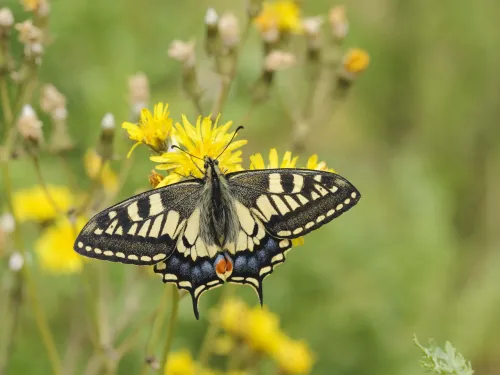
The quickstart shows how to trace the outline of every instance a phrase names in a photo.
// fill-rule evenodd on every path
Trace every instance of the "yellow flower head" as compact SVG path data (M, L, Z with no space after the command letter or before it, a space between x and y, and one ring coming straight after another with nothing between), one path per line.
M195 375L197 372L196 364L188 350L181 350L183 351L174 352L169 354L167 365L165 369L164 375Z
M308 169L324 171L335 173L334 169L330 168L326 165L326 162L322 161L318 162L318 155L316 154L312 154L314 155L310 156L307 162L306 167Z
M60 218L55 223L44 230L35 244L35 252L37 253L41 267L49 272L57 274L66 274L80 272L83 266L83 257L73 250L73 246L77 236L87 221L82 218L77 218L76 223L72 223L66 218Z
M289 0L278 0L280 1L268 2L264 2L262 10L258 16L254 20L255 25L260 32L268 32L269 30L276 29L283 32L301 33L303 30L300 13L300 9L297 2Z
M102 159L96 151L90 148L86 153L84 157L85 171L86 169L87 174L91 179L95 179L99 177L100 174L100 181L106 192L112 193L116 191L118 187L118 178L115 172L111 168L108 161L102 166Z
M151 160L160 164L156 169L169 171L171 173L166 178L158 187L167 185L171 183L179 181L184 175L186 177L191 176L202 178L203 176L204 157L218 158L219 166L223 172L229 172L242 170L241 163L241 156L242 152L239 149L248 142L244 140L233 141L228 147L229 143L234 136L234 132L229 132L232 122L228 122L218 127L217 120L213 123L210 117L198 118L195 126L192 125L184 115L182 118L182 124L176 122L173 134L173 140L178 143L179 147L187 152L177 150L173 150L165 153L160 156L152 156ZM187 154L192 154L194 158Z
M369 54L365 50L357 48L353 48L348 51L344 58L343 64L346 72L354 74L359 74L366 70L369 64L370 60Z
M128 158L135 148L142 143L146 144L156 152L161 152L167 149L168 138L170 135L172 128L173 121L169 116L168 104L164 104L160 102L154 106L153 114L146 108L142 109L140 119L138 124L133 124L129 122L125 122L122 124L122 128L126 129L130 139L136 141L136 142L128 153Z
M250 169L262 169L285 168L295 168L298 159L298 155L292 158L292 153L288 151L285 154L280 164L277 150L274 148L269 151L269 162L266 166L263 157L260 153L250 156Z
M314 364L314 357L306 343L301 341L295 341L283 335L282 335L276 348L275 352L273 352L272 356L277 363L284 374L309 374Z
M241 336L245 331L246 327L246 323L248 312L248 307L242 300L233 298L229 298L224 301L220 309L219 315L220 323L223 329L229 333L237 336Z
M28 221L30 220L42 222L51 220L55 218L57 213L54 207L41 186L35 186L33 187L17 191L14 193L13 200L14 210L20 221ZM52 199L59 210L64 212L68 211L74 202L73 196L68 188L63 186L57 186L49 185L47 190Z
M261 306L257 306L249 311L246 321L246 329L244 333L244 338L248 345L256 351L267 353L269 354L274 352L282 334L279 328L279 321L278 316L272 313L266 308L261 308Z

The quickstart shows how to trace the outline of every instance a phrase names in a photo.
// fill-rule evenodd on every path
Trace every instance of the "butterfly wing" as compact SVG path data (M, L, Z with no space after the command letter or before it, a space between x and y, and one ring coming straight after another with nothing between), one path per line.
M202 180L189 180L139 194L113 206L95 215L86 225L76 239L74 249L80 254L88 257L118 262L145 265L151 265L159 262L171 255L175 248L179 234L184 231L188 219L192 214L200 199L203 184Z
M337 174L321 171L297 169L273 169L269 170L257 170L231 173L226 176L232 196L236 199L237 214L240 221L240 229L238 241L235 247L233 271L228 281L252 286L258 294L261 305L263 302L262 283L265 277L272 273L275 267L284 262L287 251L292 247L292 238L296 238L316 229L347 211L359 201L361 195L352 184Z
M276 238L290 239L302 236L318 228L351 209L359 200L361 196L358 190L348 181L337 174L324 171L301 169L270 169L266 170L259 170L236 172L227 175L231 192L240 202L251 210L252 214L262 220L267 231Z

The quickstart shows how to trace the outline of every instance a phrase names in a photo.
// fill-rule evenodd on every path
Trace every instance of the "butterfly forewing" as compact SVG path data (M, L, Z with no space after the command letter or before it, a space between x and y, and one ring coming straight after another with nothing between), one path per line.
M199 202L202 184L198 179L179 183L140 194L107 209L97 214L88 222L79 235L75 243L75 249L79 254L94 258L120 262L144 265L153 264L165 259L175 250L178 235L184 230L187 220Z
M272 235L279 238L296 238L318 228L352 208L360 198L358 190L349 182L338 174L322 171L299 169L269 169L231 173L227 175L231 192L240 202L251 210L253 214L262 220L267 231Z

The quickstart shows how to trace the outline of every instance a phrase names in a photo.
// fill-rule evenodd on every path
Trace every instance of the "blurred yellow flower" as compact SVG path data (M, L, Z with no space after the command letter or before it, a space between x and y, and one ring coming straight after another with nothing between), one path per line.
M358 74L364 71L368 67L370 60L369 54L365 50L357 48L353 48L348 51L345 56L343 62L344 68L346 72L354 74Z
M57 214L56 210L47 196L42 187L38 186L16 191L13 196L13 204L16 215L20 221L27 221L32 220L41 222L51 220L55 218ZM67 212L74 202L73 196L68 188L63 186L59 186L49 185L47 188L48 192L59 211Z
M83 266L83 257L73 250L73 246L77 236L87 221L81 217L77 219L75 223L71 223L68 218L63 217L58 219L55 223L44 230L38 239L35 244L35 251L37 254L42 268L52 273L66 274L80 272Z
M88 149L84 157L84 162L86 171L88 176L92 179L96 179L100 173L100 181L105 191L112 193L116 191L118 187L118 178L115 172L112 170L108 160L102 167L102 159L94 149Z
M41 2L40 0L23 0L21 1L23 6L26 11L33 11L38 8Z
M273 359L277 362L283 374L309 374L314 364L314 359L313 355L305 342L293 340L283 334L280 338L275 350L272 354Z
M280 1L268 2L264 2L261 12L254 20L254 22L258 30L262 32L266 32L275 28L283 32L288 32L299 33L303 31L300 12L300 8L296 1L286 0L278 0Z
M156 167L160 170L167 170L170 174L166 178L159 186L164 186L171 183L179 181L182 177L192 176L202 178L203 176L204 157L218 158L219 166L224 173L241 170L241 156L242 152L239 149L248 142L245 140L234 141L228 146L235 132L229 132L232 122L228 122L218 127L218 119L213 123L210 117L203 117L199 116L194 127L185 116L182 116L182 124L176 123L172 138L186 153L176 149L165 153L160 156L151 156L151 160L161 164ZM194 158L187 154L192 154Z
M220 323L223 329L229 333L238 336L242 336L245 330L248 312L248 307L242 300L233 298L227 298L222 304L219 314Z
M326 171L334 173L334 169L330 168L327 167L326 162L322 161L318 163L318 156L319 155L315 154L308 159L306 166L307 169L311 169L315 170Z
M167 365L165 369L164 375L196 375L197 371L196 364L188 350L184 350L176 352L170 353L167 361Z
M277 349L277 345L279 345L282 334L279 328L279 320L278 316L272 313L265 307L256 306L248 312L246 322L246 328L244 332L244 339L253 350L269 354L274 353Z
M214 341L213 345L213 349L212 351L216 354L221 356L224 355L228 355L233 349L235 345L235 340L230 335L226 334L224 335L218 336Z
M153 115L149 110L145 108L142 109L140 119L138 124L134 124L129 122L125 122L122 124L122 128L126 129L130 139L136 141L128 153L127 157L129 157L135 148L142 143L146 144L156 152L162 152L167 150L168 138L171 133L173 121L169 116L168 104L164 104L160 102L154 106Z
M264 161L263 156L259 153L250 156L250 170L257 169L285 168L295 168L298 159L298 155L292 158L292 153L288 151L285 153L282 161L280 164L277 150L274 148L269 151L269 163L266 165Z

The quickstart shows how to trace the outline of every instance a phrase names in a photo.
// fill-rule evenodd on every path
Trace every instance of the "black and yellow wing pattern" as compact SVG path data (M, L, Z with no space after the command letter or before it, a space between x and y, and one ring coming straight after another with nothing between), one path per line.
M233 271L228 281L235 283L248 284L255 289L262 304L262 280L271 273L276 266L284 262L286 253L292 246L291 240L307 234L346 212L358 202L361 196L359 192L349 181L337 174L323 171L300 169L266 169L231 173L226 176L234 199L247 209L252 216L245 221L255 223L254 232L258 233L256 228L261 226L265 227L265 234L258 243L245 247L237 247L235 254Z

